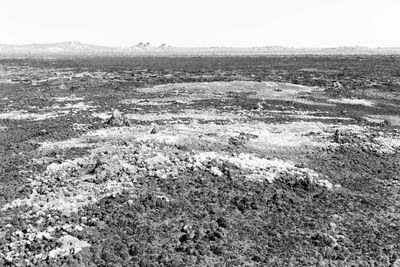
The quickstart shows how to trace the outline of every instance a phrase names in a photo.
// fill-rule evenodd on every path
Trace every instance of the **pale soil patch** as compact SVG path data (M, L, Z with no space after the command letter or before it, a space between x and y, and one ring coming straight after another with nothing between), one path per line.
M333 103L345 104L354 105L358 105L371 106L371 107L375 105L373 101L364 99L359 99L347 98L344 98L340 99L329 99L326 101Z
M5 113L0 113L0 119L22 120L44 120L52 118L55 118L59 116L58 114L53 112L49 113L30 113L26 111L22 110L18 110L20 111L12 111Z
M272 147L299 147L304 145L311 146L323 146L331 144L324 139L332 136L334 132L338 129L342 131L359 133L368 131L368 129L355 125L326 124L321 122L294 122L286 124L268 124L260 122L246 123L232 123L221 125L210 122L205 124L197 123L195 119L189 124L172 124L159 127L157 134L149 134L154 126L145 126L125 127L102 129L88 133L81 138L76 142L87 142L84 140L89 140L93 143L98 141L113 140L125 140L148 141L159 143L174 145L186 145L190 146L194 144L201 145L202 143L207 144L228 144L229 138L236 137L241 133L249 134L254 136L254 138L250 138L245 145L254 148L259 148L268 149Z
M374 123L381 123L385 121L385 120L389 122L392 125L400 126L400 116L390 115L370 115L363 118L367 120L368 121Z
M396 137L398 138L383 137L381 136L374 139L379 143L379 144L383 146L383 149L385 149L389 152L393 152L397 149L400 148L400 136Z
M64 235L57 240L60 245L60 247L58 247L49 252L49 257L52 258L61 257L66 256L72 253L72 254L76 254L82 250L84 248L90 247L91 246L88 242L80 240L77 238L70 235Z
M85 99L82 97L76 97L75 95L71 95L71 96L62 97L58 97L54 98L55 101L60 102L68 102L81 101Z
M120 192L124 187L123 183L111 179L104 182L94 183L92 181L93 176L86 173L96 162L92 155L87 157L79 158L72 160L67 160L61 163L52 163L46 167L46 171L42 174L35 176L30 185L33 189L33 193L28 198L22 199L17 199L3 206L1 210L6 210L21 206L25 206L30 207L30 211L26 212L26 216L34 216L41 215L54 210L60 211L67 215L72 212L76 212L81 208L102 198L111 194Z
M268 113L284 115L293 118L303 119L312 120L341 120L345 121L354 120L353 118L345 117L326 116L322 116L312 115L315 114L324 114L328 115L330 113L326 111L324 112L318 111L298 110L274 110L264 109L260 109ZM258 116L258 118L265 117L263 116ZM256 116L251 116L254 117Z
M298 103L309 105L313 105L326 106L332 107L336 105L332 103L327 103L325 98L322 98L318 101L309 100L307 99L297 98L291 101ZM312 96L315 97L315 95Z
M311 72L315 72L332 73L339 73L342 71L338 70L330 69L326 69L310 68L304 68L300 69L300 71Z
M12 250L6 253L5 257L8 261L12 262L14 258L18 258L18 254L14 252L18 249L22 249L23 250L33 243L41 242L41 240L45 240L49 241L54 239L51 234L55 232L55 227L50 226L44 231L40 231L36 228L30 225L27 232L16 231L12 234L15 241L11 242L9 246ZM64 234L57 241L57 247L48 252L41 253L36 255L30 255L36 260L40 259L53 258L63 257L72 254L76 254L84 249L91 246L88 242L81 240L68 234ZM84 229L79 225L72 225L66 224L59 227L67 232L74 230L81 231ZM44 220L40 219L39 222Z
M400 100L400 93L398 92L386 92L375 89L368 89L370 90L366 90L364 94L372 98L378 98L389 100Z
M270 159L261 158L248 154L240 154L236 156L231 156L213 152L202 152L194 156L195 161L193 164L201 166L205 166L209 165L213 162L215 162L220 166L227 164L231 164L237 168L249 172L249 173L244 175L248 179L258 181L263 181L265 180L271 183L278 177L284 173L289 174L296 175L296 178L300 179L304 179L307 177L312 177L312 179L318 177L318 174L312 170L307 168L299 168L294 166L294 163L277 159L269 160ZM218 167L212 166L209 171L217 176L224 175Z
M84 124L74 123L72 126L73 130L76 131L84 131L88 130L90 125Z
M69 139L67 140L54 142L48 141L42 142L41 145L40 150L44 151L57 150L62 150L74 148L82 148L94 146L92 144L88 143L84 143L82 142L82 138L72 138L74 139Z
M195 99L186 99L186 100L179 97L167 97L165 98L161 98L141 99L129 99L121 100L120 103L128 105L132 105L133 104L143 106L161 106L177 104L179 103L184 104L189 104Z
M238 119L243 117L238 114L231 113L227 112L220 112L214 109L201 110L187 109L182 112L178 113L169 113L137 114L126 114L125 117L129 119L143 121L171 120L178 119L189 118L187 119L206 120L225 120Z
M354 120L353 118L343 117L336 117L320 116L306 115L301 114L297 115L287 115L293 118L301 119L312 120L340 120L347 121Z
M180 96L193 98L197 99L224 98L236 93L243 93L250 94L249 98L268 99L281 99L289 100L301 95L306 95L315 91L322 91L322 89L287 83L264 82L242 81L233 81L231 82L214 82L192 83L185 83L160 85L148 88L144 88L138 89L138 91L148 93L166 92L173 93Z
M309 119L319 119L348 120L352 120L352 118L344 117L324 116L316 116L319 115L327 115L331 114L327 111L313 110L314 111L306 110L297 110L293 108L295 107L289 107L293 109L289 109L284 110L264 109L263 107L261 103L261 110L262 110L268 113L278 114L285 115L291 117Z
M63 106L55 105L45 109L58 110L71 110L78 111L83 110L83 111L91 109L96 108L96 106L89 105L83 102L80 102L76 103L73 104L69 103Z
M384 121L384 119L376 118L370 116L368 117L362 117L367 121L373 123L383 123Z
M288 146L297 147L303 144L313 144L310 137L305 135L311 132L315 132L322 133L326 127L321 123L295 123L279 125L259 123L248 124L244 123L234 123L226 125L218 125L214 123L200 124L195 122L187 125L179 124L160 127L159 131L155 134L149 134L153 126L136 126L133 128L126 127L122 128L117 128L103 129L87 134L87 137L98 138L101 140L112 139L133 139L139 141L150 141L160 143L180 145L190 145L196 143L205 143L228 144L229 138L234 137L243 132L257 136L257 138L249 140L248 145L260 146L267 148L270 146Z
M111 112L109 113L93 113L91 114L93 118L94 117L99 118L103 120L106 120L110 118L111 116Z
M12 80L10 79L0 79L0 83L12 83Z

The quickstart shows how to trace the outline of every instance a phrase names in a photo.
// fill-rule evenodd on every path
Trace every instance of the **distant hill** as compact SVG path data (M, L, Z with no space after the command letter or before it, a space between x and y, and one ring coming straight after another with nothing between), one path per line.
M330 55L341 54L345 55L358 54L374 54L378 55L383 54L391 54L396 55L400 54L400 48L395 47L391 48L372 48L356 46L347 46L331 48L292 48L281 46L250 47L248 48L226 47L175 47L165 44L159 46L155 46L149 43L145 43L141 42L135 45L128 47L111 47L95 45L72 41L64 42L44 44L12 45L0 45L0 54L13 56L20 55L111 55L115 54L124 55L212 55L286 55L322 54Z
M39 44L17 45L0 45L0 53L26 53L31 54L29 53L36 54L49 54L56 53L54 54L63 53L89 53L106 52L110 52L115 50L114 48L94 45L77 42L73 41L64 42L45 44Z

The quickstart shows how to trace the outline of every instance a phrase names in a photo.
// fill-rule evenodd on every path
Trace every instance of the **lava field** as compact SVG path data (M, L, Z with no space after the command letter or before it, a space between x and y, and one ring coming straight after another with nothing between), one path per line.
M0 59L0 266L400 266L400 62L399 56L266 56L259 57L108 57Z

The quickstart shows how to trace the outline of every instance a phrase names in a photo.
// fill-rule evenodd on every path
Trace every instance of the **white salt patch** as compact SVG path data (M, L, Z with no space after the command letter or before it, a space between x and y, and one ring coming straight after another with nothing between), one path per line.
M357 99L344 98L340 99L331 99L327 100L328 102L335 103L347 104L354 105L355 105L374 106L374 102L373 102L369 100L363 99Z

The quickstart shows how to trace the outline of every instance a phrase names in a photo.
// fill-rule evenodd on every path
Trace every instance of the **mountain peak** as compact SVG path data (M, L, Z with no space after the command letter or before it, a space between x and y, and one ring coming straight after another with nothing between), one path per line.
M172 46L165 43L164 43L158 47L161 49L170 48L172 47Z
M140 42L135 46L140 47L150 47L151 45L151 43L150 42L144 43L145 42Z

